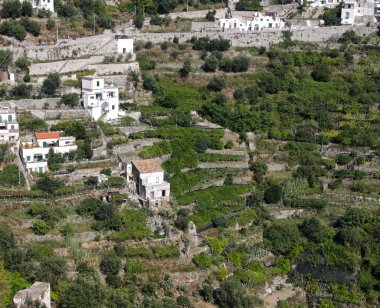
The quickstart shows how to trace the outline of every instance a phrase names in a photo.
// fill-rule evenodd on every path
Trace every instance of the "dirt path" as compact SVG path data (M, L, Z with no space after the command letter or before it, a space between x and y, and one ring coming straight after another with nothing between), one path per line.
M297 289L288 288L284 288L280 290L277 290L266 296L263 296L262 299L264 303L264 307L270 308L278 306L277 305L278 301L283 300L285 300L294 296L301 290L296 288Z

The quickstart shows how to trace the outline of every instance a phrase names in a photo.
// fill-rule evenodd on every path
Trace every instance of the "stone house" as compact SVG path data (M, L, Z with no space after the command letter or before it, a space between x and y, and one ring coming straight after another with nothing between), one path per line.
M141 201L146 202L154 209L158 209L161 205L163 201L169 201L170 193L170 184L164 180L164 172L160 165L154 159L150 159L146 160L136 160L126 164L126 175L128 184L132 191L138 195Z

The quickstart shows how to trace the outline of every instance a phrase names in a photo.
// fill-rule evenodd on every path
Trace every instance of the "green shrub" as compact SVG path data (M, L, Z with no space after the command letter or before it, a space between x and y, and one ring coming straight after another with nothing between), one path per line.
M200 269L205 269L211 267L212 264L211 259L206 253L203 252L193 257L193 261L197 267L202 268Z

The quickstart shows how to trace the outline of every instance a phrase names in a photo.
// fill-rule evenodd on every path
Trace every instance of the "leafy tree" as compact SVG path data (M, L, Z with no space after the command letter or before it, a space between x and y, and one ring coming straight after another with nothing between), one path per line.
M317 218L313 217L312 218L306 219L303 222L300 227L300 229L303 234L304 235L311 240L315 242L319 242L323 241L323 239L322 226L320 222Z
M243 308L247 308L254 307L253 299L250 297L244 294L244 291L240 283L237 280L229 279L220 284L219 288L214 291L214 297L215 301L218 305L218 307L223 308L238 307Z
M53 194L56 190L65 186L63 182L49 177L50 176L45 175L37 180L36 183L36 188L39 190L46 192L50 194Z
M19 167L15 164L7 164L0 172L0 183L5 186L15 186L19 184L24 186L25 181L24 177L20 172Z
M357 208L349 208L344 215L340 220L340 224L343 226L361 227L362 226L367 222L371 219L370 218L369 214L365 211L361 209Z
M46 28L50 31L54 29L56 25L54 20L49 18L46 23Z
M59 87L60 87L61 83L60 77L58 73L50 73L44 81L41 89L44 94L49 95L54 95Z
M143 84L143 88L146 90L152 91L156 91L157 89L157 82L154 76L153 75L149 75L145 77Z
M111 274L112 275L117 275L119 272L121 268L121 262L120 258L114 255L109 254L104 256L103 257L100 264L100 270L101 270L103 274L107 275Z
M191 300L188 296L181 295L177 297L176 300L177 307L182 308L190 308L194 307L194 306Z
M247 57L243 55L241 55L234 57L232 60L231 69L232 67L232 72L244 72L248 70L250 65L250 59Z
M282 196L282 186L276 183L272 183L266 188L264 194L264 198L265 202L270 204L273 203L277 203L281 200Z
M264 177L268 170L268 167L265 162L259 160L257 161L256 161L252 164L251 169L254 173L255 180L259 183L261 183Z
M63 103L63 104L73 108L79 105L79 95L76 93L70 93L66 94L63 94L61 98L61 103Z
M97 199L85 199L85 200L81 202L79 206L76 208L76 212L80 215L83 216L87 215L91 215L91 216L98 212L101 208L103 203L101 200Z
M224 215L220 215L218 216L213 218L212 221L213 226L219 228L226 228L228 225L228 220L226 216Z
M184 78L188 77L188 76L191 71L191 58L187 58L189 59L186 59L184 63L182 68L180 69L179 73L182 78Z
M134 19L134 24L136 28L141 29L143 27L145 19L143 11L140 9L138 9L136 15Z
M34 36L38 36L40 34L41 30L40 26L36 21L32 20L28 17L22 17L20 21L20 24L24 27L26 31L34 35Z
M105 302L106 298L106 293L103 289L99 281L90 279L79 278L68 286L64 291L60 297L58 305L59 308L79 308L88 307L99 308L104 307Z
M33 88L32 85L28 85L22 82L14 86L11 91L12 95L18 98L30 98L32 91Z
M324 13L322 17L322 18L324 21L326 26L330 26L339 25L341 24L341 14L342 6L340 5L336 7L331 9L327 9Z
M206 20L209 21L213 21L215 20L216 10L211 10L213 11L208 11L205 17Z
M53 287L56 287L60 281L61 281L65 278L66 274L66 262L63 258L55 256L51 256L51 257L44 258L41 262L41 267L37 275L37 278L41 281L45 281L50 282Z
M226 81L225 77L223 76L214 76L210 81L208 85L207 86L208 89L212 91L220 91L225 87Z
M337 240L347 247L354 249L359 249L361 246L363 242L364 238L364 232L361 228L357 227L346 226L341 229L340 230L337 235Z
M30 61L25 57L21 57L19 58L15 61L15 65L19 68L24 71L28 71L28 67L30 66Z
M292 250L292 248L296 243L299 239L300 236L298 228L295 224L276 222L264 230L264 237L272 251L276 254L288 255Z
M206 59L202 67L205 72L215 72L218 68L219 64L219 60L214 56L212 55L207 58Z
M14 234L11 228L6 224L1 224L0 227L0 259L2 258L7 251L16 247L16 242Z
M264 201L264 193L261 191L258 190L252 193L247 197L246 204L249 207L254 208L262 206Z
M20 17L21 15L21 5L20 1L16 0L7 0L3 1L1 12L1 17L4 18L10 18L15 19Z
M238 11L261 11L263 8L259 0L241 0L237 3L236 4L235 9Z
M5 70L12 64L12 59L13 55L11 51L9 50L0 50L0 69Z
M315 67L312 73L312 76L314 80L321 82L327 82L330 80L332 72L331 71L330 66L322 62L318 62Z
M0 259L0 307L7 307L8 305L8 299L11 294L12 290L12 283L11 276L5 269L2 261Z

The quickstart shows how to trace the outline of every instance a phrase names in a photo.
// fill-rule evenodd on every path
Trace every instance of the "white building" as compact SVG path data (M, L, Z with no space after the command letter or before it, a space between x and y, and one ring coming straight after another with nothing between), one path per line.
M34 302L38 301L47 308L51 308L50 285L50 283L40 282L36 282L29 288L18 291L15 295L13 299L13 303L16 308L23 308L30 301Z
M58 153L65 154L77 150L77 146L75 143L75 137L61 137L60 132L43 132L39 133L35 133L35 137L32 141L28 142L22 142L20 149L20 156L24 164L26 171L30 173L34 172L39 173L43 173L47 172L48 168L48 157L49 151L52 147L54 153Z
M18 142L19 138L19 125L17 121L16 112L8 107L3 107L0 111L0 143L9 143L14 144Z
M341 3L342 3L342 0L323 0L305 1L301 0L301 4L304 4L302 3L306 2L310 3L310 6L313 7L318 7L333 8L337 6Z
M115 35L115 39L117 42L117 53L122 54L124 54L133 53L134 49L134 39L126 35Z
M351 0L345 0L342 8L341 17L341 23L350 25L357 24L365 24L368 22L376 22L375 16L376 6L374 0L357 0L359 1Z
M126 171L127 181L134 192L140 197L142 201L148 201L150 206L156 209L161 205L163 200L168 201L170 196L170 183L164 181L164 172L160 165L154 160L150 159L146 160L136 160L126 164Z
M113 86L106 86L103 78L96 76L86 76L82 78L82 95L83 105L91 117L96 121L100 120L100 119L108 121L117 119L119 111L119 91L117 87Z
M223 31L230 31L234 30L243 31L260 31L266 28L285 28L285 23L283 18L278 17L274 14L257 12L253 12L253 14L251 17L235 18L228 18L230 19L223 18L216 21L218 27L223 29Z
M21 0L23 1L27 1L31 3L33 8L38 10L42 10L44 9L53 13L54 13L54 0Z

